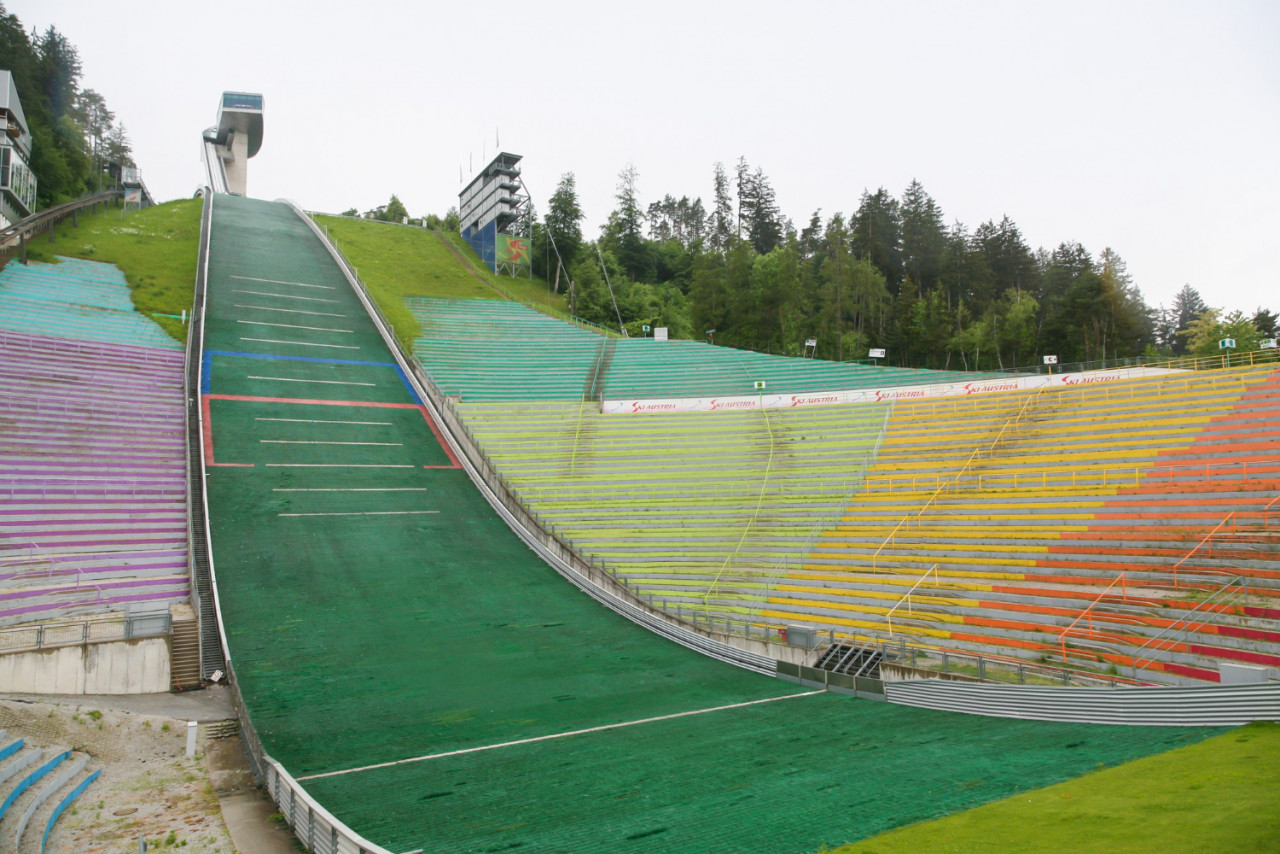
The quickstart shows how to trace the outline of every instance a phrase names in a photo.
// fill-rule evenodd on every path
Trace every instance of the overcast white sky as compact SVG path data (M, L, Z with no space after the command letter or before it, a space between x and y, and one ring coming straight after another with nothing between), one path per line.
M720 2L332 2L185 3L173 0L3 0L28 28L55 25L78 47L84 68L82 87L97 89L127 127L148 186L159 199L190 196L199 181L199 132L213 123L223 89L265 94L265 144L248 169L250 196L292 198L311 210L370 209L397 193L413 215L444 212L456 202L460 173L501 149L523 154L524 177L541 211L562 172L574 171L592 237L612 208L617 172L630 161L638 168L643 205L667 194L711 197L712 164L744 157L772 180L781 209L801 227L813 210L852 212L864 188L885 187L897 196L916 177L952 220L973 226L1009 214L1033 248L1076 239L1096 255L1107 245L1119 252L1150 304L1167 304L1185 282L1219 308L1280 307L1280 2L1252 2Z

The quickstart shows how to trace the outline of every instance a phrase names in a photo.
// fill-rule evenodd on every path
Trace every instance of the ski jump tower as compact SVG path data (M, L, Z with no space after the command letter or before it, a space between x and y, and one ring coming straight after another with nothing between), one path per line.
M219 159L225 178L225 192L242 196L246 195L247 181L247 160L257 154L261 147L263 132L263 95L258 93L224 92L220 102L217 125L205 131L204 138L207 146L211 146Z
M519 155L504 152L497 155L458 195L461 234L494 273L503 272L513 276L521 275L531 276L531 241L528 199L520 180Z

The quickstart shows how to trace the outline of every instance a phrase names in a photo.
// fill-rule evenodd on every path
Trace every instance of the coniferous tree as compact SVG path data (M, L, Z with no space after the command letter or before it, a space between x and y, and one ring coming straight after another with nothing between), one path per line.
M558 293L562 274L577 260L583 241L581 225L584 215L576 195L576 178L574 172L566 172L561 177L555 191L549 201L545 227L553 240L557 255L553 291Z
M916 285L918 298L938 288L943 262L943 257L947 247L947 234L941 210L918 181L913 180L905 192L900 207L902 227L902 252L904 275Z

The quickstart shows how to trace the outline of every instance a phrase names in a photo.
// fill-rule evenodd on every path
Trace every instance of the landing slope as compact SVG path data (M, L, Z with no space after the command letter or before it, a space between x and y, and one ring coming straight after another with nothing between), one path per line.
M459 470L335 265L307 227L284 206L219 195L214 202L203 397L213 434L206 450L214 556L230 651L250 715L266 749L349 825L388 848L450 851L521 845L533 850L684 851L809 850L1070 777L1089 769L1202 738L1204 731L1098 728L963 718L812 693L703 658L632 626L567 585L506 529Z

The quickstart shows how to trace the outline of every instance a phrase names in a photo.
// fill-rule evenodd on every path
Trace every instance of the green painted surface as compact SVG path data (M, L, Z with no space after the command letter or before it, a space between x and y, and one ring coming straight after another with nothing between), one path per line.
M207 340L214 465L208 478L214 558L232 658L249 713L267 751L296 777L795 694L797 687L711 661L632 626L572 588L514 537L457 469L430 467L449 464L377 336L321 246L285 206L221 196L215 201ZM941 714L818 695L312 780L306 784L343 822L390 849L491 850L515 847L532 851L809 851L1070 777L1101 763L1110 764L1197 740L1207 731L1034 724Z

